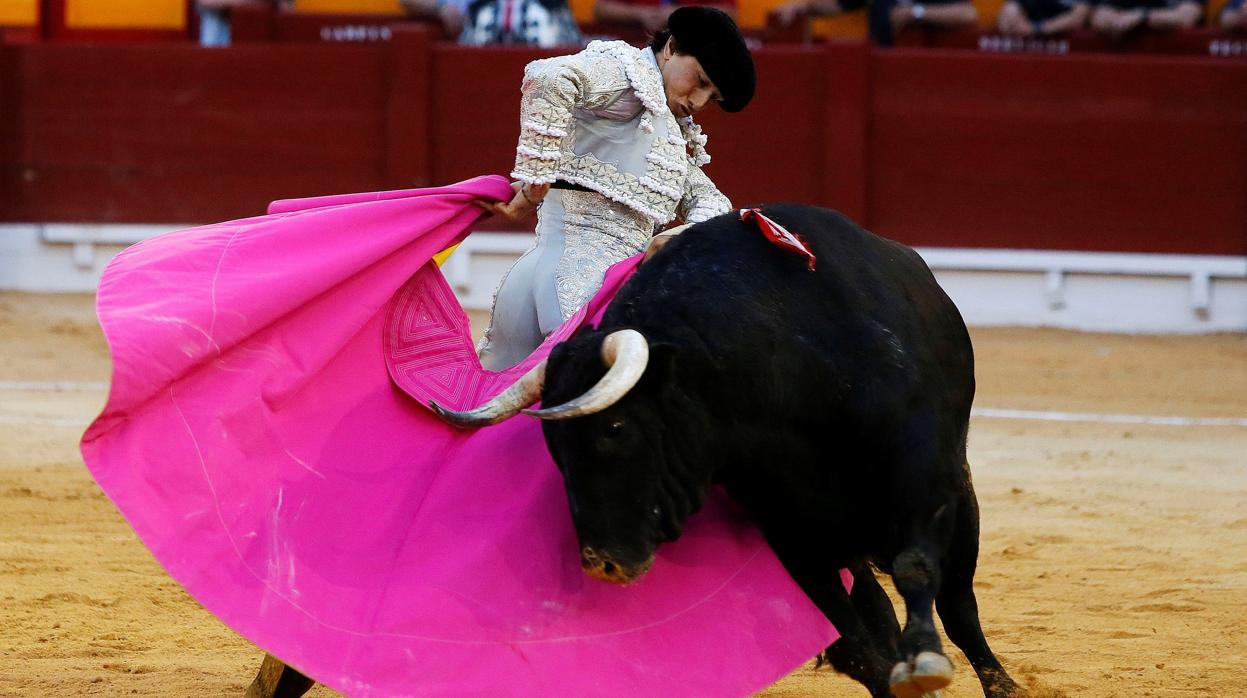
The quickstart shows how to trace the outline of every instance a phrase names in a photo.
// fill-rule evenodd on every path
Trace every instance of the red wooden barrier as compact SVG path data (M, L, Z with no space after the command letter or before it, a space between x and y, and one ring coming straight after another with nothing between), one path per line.
M390 77L387 85L384 128L387 140L384 146L383 171L386 187L422 187L435 185L446 180L434 180L432 156L433 132L429 107L436 102L430 67L432 61L434 32L417 25L395 26L394 43L387 52L386 71Z
M882 234L922 245L1247 254L1247 63L1206 59L1093 56L1042 57L929 50L878 51L859 43L759 49L759 89L756 102L741 114L705 113L713 179L739 204L785 200L836 206ZM363 45L305 43L242 45L222 52L188 45L100 46L42 44L0 48L0 221L135 222L204 222L256 214L273 198L438 184L490 172L509 173L518 129L519 81L525 63L546 53L517 49L468 49L437 42L419 26L394 25L390 41Z
M871 223L876 230L914 244L946 244L952 239L965 246L1247 254L1247 65L1188 59L1085 57L1070 59L898 50L874 56Z
M180 222L207 221L256 214L271 199L334 191L375 189L385 187L386 51L373 47L266 46L213 50L190 45L84 46L44 44L6 48L21 99L15 112L18 162L7 161L3 172L15 195L0 205L0 219L9 221Z
M821 202L837 209L858 221L869 222L872 218L869 206L873 167L868 147L871 128L871 50L868 44L861 42L834 42L827 45L826 63L825 154L821 167L824 179L824 195Z
M4 118L0 118L0 221L13 220L11 210L18 199L18 194L14 188L17 182L24 178L23 160L19 153L21 110L16 73L17 61L14 56L14 48L0 43L0 114L5 114Z

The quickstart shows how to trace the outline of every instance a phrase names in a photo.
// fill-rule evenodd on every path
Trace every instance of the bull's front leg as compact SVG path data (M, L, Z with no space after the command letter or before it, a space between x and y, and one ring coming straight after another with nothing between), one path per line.
M245 693L245 698L299 698L312 688L315 682L270 654L266 654L257 675Z
M946 579L943 566L956 530L959 505L955 491L946 484L945 475L962 471L964 445L958 454L947 454L935 441L924 441L923 436L932 440L929 415L919 411L903 424L897 441L907 446L887 468L894 474L885 500L899 504L891 517L898 536L878 555L906 606L901 641L901 661L894 666L890 680L892 691L897 698L915 698L950 685L954 676L953 664L944 653L934 621L935 605Z
M891 698L889 683L890 672L897 656L886 647L877 646L875 639L876 635L858 612L840 577L839 570L828 566L823 558L815 553L810 546L802 544L787 545L768 535L773 549L792 577L839 632L840 637L820 655L820 664L824 659L837 671L847 675L865 686L873 698Z

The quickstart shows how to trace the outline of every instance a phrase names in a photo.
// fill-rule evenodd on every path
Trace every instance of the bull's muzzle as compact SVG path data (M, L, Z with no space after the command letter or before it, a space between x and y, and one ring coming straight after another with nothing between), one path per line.
M652 556L639 565L627 566L621 564L609 556L587 546L581 549L581 566L583 571L590 576L603 581L619 584L628 584L645 574L653 564Z

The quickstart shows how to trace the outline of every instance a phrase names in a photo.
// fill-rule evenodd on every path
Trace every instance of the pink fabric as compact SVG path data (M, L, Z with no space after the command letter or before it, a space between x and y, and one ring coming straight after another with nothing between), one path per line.
M395 295L386 314L383 342L384 359L393 381L420 404L427 406L431 400L452 410L473 409L496 395L545 358L554 345L564 340L585 322L596 327L614 295L640 264L644 254L638 254L608 269L601 288L594 298L545 339L540 347L517 365L500 372L483 370L475 354L467 318L452 291L435 264L424 264Z
M486 176L449 187L275 203L264 216L172 233L134 246L111 262L100 285L97 308L114 360L109 403L82 439L87 467L161 563L199 602L238 632L323 683L351 695L497 696L720 696L749 694L778 679L835 639L835 631L788 577L756 531L723 496L713 498L677 543L664 546L651 573L628 588L599 582L582 575L560 478L547 453L537 421L524 415L494 427L464 432L445 426L389 379L383 349L387 318L399 304L430 299L443 315L439 332L454 345L439 368L414 362L405 369L414 385L458 375L461 385L477 385L452 406L496 391L530 361L498 376L482 371L470 347L467 322L430 258L463 237L480 214L471 199L510 197L506 179ZM555 335L563 338L585 317L600 311L637 260L613 268L607 289Z

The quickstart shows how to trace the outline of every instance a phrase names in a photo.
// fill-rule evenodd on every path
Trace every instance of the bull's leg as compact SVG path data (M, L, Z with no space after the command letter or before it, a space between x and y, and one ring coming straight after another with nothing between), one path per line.
M1004 698L1018 694L1020 689L1007 673L989 647L981 628L973 584L979 545L979 522L977 502L971 484L967 481L965 494L958 508L957 521L943 573L944 580L936 601L937 609L947 635L964 653L976 672L982 685L986 698Z
M903 659L892 670L892 692L899 698L917 698L923 694L943 688L953 681L953 666L940 646L939 633L935 631L934 605L943 581L940 566L953 533L959 502L951 497L954 493L919 474L944 470L937 466L933 469L916 465L908 469L914 476L899 482L899 501L914 502L914 509L901 531L908 531L889 569L892 579L905 602L905 623L900 638L900 653ZM923 449L914 449L914 455L922 455Z
M868 564L853 570L854 581L850 595L854 610L860 619L874 646L870 651L882 658L882 667L888 668L890 677L891 668L901 659L899 647L901 632L892 603ZM938 690L920 693L921 698L941 698L943 694ZM830 652L826 650L820 658L831 662ZM891 684L883 695L892 696Z
M965 453L964 428L958 448L950 452L937 438L938 429L932 427L940 421L926 410L919 410L900 426L898 442L904 446L894 453L895 460L888 465L899 475L890 481L889 502L904 503L892 523L898 535L892 542L890 555L894 556L884 567L892 576L895 587L904 600L906 615L901 638L901 660L892 670L891 685L896 698L917 698L925 693L939 690L951 683L954 674L952 662L944 655L934 621L934 605L942 585L942 567L958 520L958 479L950 480L961 472Z
M880 652L870 632L837 579L834 583L840 590L828 592L824 601L810 593L811 597L840 633L840 638L825 649L820 659L829 663L835 670L852 678L865 686L873 698L888 698L892 695L889 684L889 673L896 657Z
M772 540L772 547L795 581L839 631L840 637L821 654L819 660L829 662L834 669L853 678L866 687L873 698L890 698L889 673L895 660L893 656L885 656L876 648L872 635L854 605L840 578L838 570L819 569L817 556L811 555L807 545L801 545L799 551L785 555L785 546ZM864 577L871 573L863 564ZM856 594L858 586L855 578L854 590Z
M312 688L315 682L270 654L266 654L257 675L245 693L245 698L299 698Z
M890 600L868 563L853 569L854 581L850 595L854 608L866 629L870 634L876 648L885 659L895 662L899 660L901 631L894 608Z
M917 698L925 693L941 689L952 681L954 671L951 662L943 653L940 640L934 624L934 603L941 585L941 573L939 562L943 556L941 546L936 542L941 536L930 536L938 530L941 518L949 514L945 506L927 521L923 531L916 533L909 544L893 560L891 567L894 582L906 605L906 620L901 638L902 661L893 668L890 681L893 694L899 698Z

